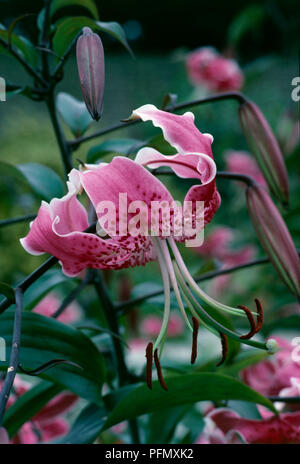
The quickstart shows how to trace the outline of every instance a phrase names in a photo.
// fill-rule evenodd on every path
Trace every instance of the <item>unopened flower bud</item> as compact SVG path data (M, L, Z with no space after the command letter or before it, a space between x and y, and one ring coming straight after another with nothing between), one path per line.
M282 154L278 143L266 119L256 104L250 101L247 101L239 106L239 112L240 121L243 132L251 150L256 158L260 168L273 194L283 203L288 203L289 193L288 175Z
M264 188L256 184L247 187L246 195L248 208L251 219L258 238L262 246L279 275L292 293L299 297L300 295L300 263L298 254L288 229L279 211Z
M104 93L105 81L105 73L104 52L102 43L100 37L96 34L88 27L84 27L82 35L78 38L76 48L77 64L82 93L87 108L93 119L97 121L100 119L102 110L102 105Z

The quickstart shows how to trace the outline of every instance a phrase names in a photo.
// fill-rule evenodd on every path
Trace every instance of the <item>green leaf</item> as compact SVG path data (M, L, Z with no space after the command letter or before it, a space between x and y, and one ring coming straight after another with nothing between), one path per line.
M60 197L64 195L64 185L62 181L58 175L50 168L41 164L35 163L18 164L17 167L21 172L24 176L29 184L38 196L42 199L49 201L55 197Z
M74 136L77 137L83 135L93 121L88 111L84 102L78 100L69 94L64 92L60 92L57 96L57 108L61 116L65 122L70 128Z
M58 385L43 381L26 392L17 399L17 401L10 406L5 413L3 426L6 428L10 437L14 436L22 426L26 422L32 418L39 411L56 395L61 392L62 388Z
M0 282L0 294L4 295L6 297L10 300L13 301L15 300L15 296L14 289L9 285L3 282Z
M27 163L14 166L6 162L0 161L0 177L11 177L21 183L29 185L34 192L40 198L49 202L54 197L60 197L64 195L64 184L58 175L49 167L36 163Z
M243 9L234 19L230 25L228 32L228 42L231 44L237 44L243 37L247 32L252 31L256 31L260 27L265 16L265 8L261 5L253 4Z
M94 163L101 158L108 154L113 153L118 153L126 155L126 156L145 145L145 142L135 139L117 139L113 140L109 140L95 146L90 149L87 155L87 163Z
M56 29L53 39L53 50L58 56L62 57L73 40L83 27L89 27L95 32L99 31L103 31L111 35L122 43L129 52L132 52L127 42L125 34L121 26L117 23L107 23L103 22L99 23L87 17L78 16L80 17L70 17L59 23Z
M176 406L178 407L165 409L152 414L149 419L146 430L147 430L147 444L165 444L170 442L175 431L176 427L190 408L190 406Z
M162 134L159 134L155 136L147 143L147 146L154 148L165 155L172 155L176 153L176 149L169 144L164 138Z
M129 420L144 414L162 410L166 408L203 401L239 400L253 402L265 406L275 413L277 413L272 403L266 398L242 383L230 377L218 374L208 373L200 373L198 374L188 374L167 378L168 391L163 391L157 380L153 384L153 389L151 390L145 385L138 387L127 395L112 411L104 425L103 430L108 428L124 420Z
M102 356L96 347L89 338L77 330L61 323L56 320L34 313L24 312L22 322L22 330L20 354L20 364L26 369L33 369L53 359L66 359L75 363L82 367L81 369L65 364L61 364L48 370L40 375L40 377L55 383L66 389L71 391L80 396L98 404L101 398L101 390L105 377L105 371ZM9 310L4 313L0 316L1 335L4 339L6 343L7 349L11 348L13 328L14 312ZM3 362L0 365L0 370L5 370L8 364Z
M125 32L124 31L120 24L116 22L99 22L99 20L96 24L99 30L107 33L113 37L117 40L128 50L131 55L133 55L132 51L128 44Z
M71 7L75 6L79 7L83 7L87 9L95 19L98 19L98 14L97 7L94 1L92 0L53 0L51 6L50 15L53 16L59 9L67 7Z
M56 440L51 443L58 444L89 444L93 443L99 434L103 425L107 415L107 411L101 406L92 403L88 405L82 410L72 426L71 429L67 435L60 439Z
M22 57L29 64L36 69L38 61L38 57L37 52L33 44L28 40L23 37L17 35L13 33L10 36L10 43L18 53L19 52ZM8 43L9 38L8 31L5 29L0 28L0 37ZM9 50L4 46L0 45L0 53L5 55L12 56Z

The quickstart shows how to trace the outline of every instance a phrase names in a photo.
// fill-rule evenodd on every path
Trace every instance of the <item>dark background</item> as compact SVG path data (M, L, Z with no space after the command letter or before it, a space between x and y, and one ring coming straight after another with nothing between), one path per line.
M229 1L223 0L206 1L202 0L153 0L149 1L125 0L96 0L101 20L106 21L117 21L124 25L130 38L133 32L135 50L156 52L181 47L193 48L205 44L213 45L223 51L228 45L231 39L230 34L230 28L234 22L239 22L238 27L243 27L244 19L247 15L248 29L239 42L239 51L244 62L267 53L280 53L289 54L299 48L299 32L300 25L299 0L264 0L260 1L234 0ZM15 18L25 13L37 13L43 5L43 1L0 0L0 21L7 25ZM34 16L23 19L19 26L31 39L37 33ZM87 15L87 10L72 7L72 14ZM60 12L57 19L64 13ZM109 46L114 47L113 41Z

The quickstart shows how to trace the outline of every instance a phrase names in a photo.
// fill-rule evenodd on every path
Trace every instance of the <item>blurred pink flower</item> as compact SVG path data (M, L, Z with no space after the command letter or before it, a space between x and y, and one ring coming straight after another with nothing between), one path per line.
M202 47L189 54L186 59L186 66L188 75L192 83L197 86L201 85L205 87L210 91L222 92L223 91L238 90L242 87L244 79L242 72L235 60L226 58L220 54L214 49L210 47Z
M234 230L224 226L219 226L205 239L201 247L195 248L195 251L200 255L204 257L213 259L213 258L217 259L222 263L220 268L222 269L240 265L245 263L252 259L255 255L255 248L251 245L246 245L234 250L229 245L233 243L235 236L235 232ZM224 275L215 279L213 283L214 292L217 294L221 293L226 287L231 279L231 275Z
M242 371L242 378L245 383L265 396L292 396L299 394L300 376L300 363L293 354L295 353L296 346L281 337L271 336L278 342L279 350L275 355L247 368ZM264 410L260 409L260 411L265 417ZM299 409L299 404L292 407ZM292 405L288 405L289 409Z
M242 151L228 150L225 152L226 166L226 170L233 173L239 173L243 174L248 175L258 182L260 184L266 188L267 184L262 173L261 172L256 161L247 151Z
M147 316L142 322L141 329L144 334L149 337L156 336L158 335L161 327L161 318L157 316ZM169 337L175 337L181 334L184 329L184 325L182 319L175 315L171 315L169 321L167 333Z
M235 412L225 408L220 408L212 411L205 419L206 423L203 432L196 442L198 444L236 444L240 443L255 444L300 444L300 412L283 414L278 417L274 415L262 420L255 420L245 419L241 417Z
M36 444L42 442L46 442L58 437L66 434L69 429L69 423L62 417L74 404L78 400L77 396L69 392L65 392L58 395L49 402L34 416L20 428L18 432L11 440L11 444ZM22 395L28 391L31 387L31 384L23 380L17 374L14 384L14 393L10 397L8 404L8 408Z
M61 299L56 295L54 293L50 293L43 298L35 307L32 311L49 317L50 317L56 312L59 307L61 303ZM71 323L77 321L80 317L81 311L77 303L73 302L67 307L57 319L58 320L63 323Z

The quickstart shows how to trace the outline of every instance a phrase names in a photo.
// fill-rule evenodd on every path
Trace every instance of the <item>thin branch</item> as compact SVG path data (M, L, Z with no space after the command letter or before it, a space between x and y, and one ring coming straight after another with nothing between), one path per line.
M45 87L48 87L48 83L27 63L21 56L19 53L9 46L9 45L4 39L0 37L0 45L1 45L7 49L8 49L12 56L14 56L21 64L27 71L32 77L33 77L41 84Z
M257 183L252 177L245 174L239 173L233 173L225 171L217 171L216 176L217 178L221 178L225 179L234 180L246 183L249 186L253 186L257 184Z
M91 282L92 278L89 272L87 275L79 284L63 301L60 306L57 310L51 317L57 319L63 312L77 297L86 286Z
M0 221L0 228L3 227L23 222L31 221L31 220L35 219L36 215L37 214L31 214L29 215L23 216L9 219L1 220Z
M294 403L300 403L300 396L283 397L279 396L269 396L268 399L273 402L277 402Z
M23 293L22 289L18 287L15 290L15 295L16 307L15 312L13 332L11 352L10 356L9 365L5 379L1 390L0 397L0 427L2 424L4 415L6 407L9 397L14 381L16 375L19 362L19 354L21 334L22 307Z
M72 170L73 166L71 160L71 156L68 144L67 143L63 131L59 122L56 110L55 104L54 93L52 89L48 96L47 103L48 108L51 120L57 141L60 149L61 157L63 162L65 174L66 178L68 173Z
M230 99L237 100L240 104L244 103L248 100L242 93L236 92L227 92L209 96L205 98L193 100L170 106L169 106L164 110L171 112L178 111L189 107L189 108L203 104L226 100ZM104 135L111 132L142 122L141 118L135 120L126 122L122 122L90 135L72 140L73 141L68 141L68 145L74 150L78 148L81 143L85 142Z
M65 64L70 55L77 40L79 36L80 34L81 36L81 31L80 31L71 42L62 57L58 57L60 61L54 70L51 75L51 79L53 79L55 80L58 76L60 72Z
M119 327L117 317L117 312L111 300L106 287L99 273L95 274L94 283L95 289L102 306L110 331L114 333L117 337L110 336L111 338L114 349L115 358L117 366L117 370L119 378L120 387L128 383L129 375L124 359L123 350L122 346L119 339L120 335L119 331Z

